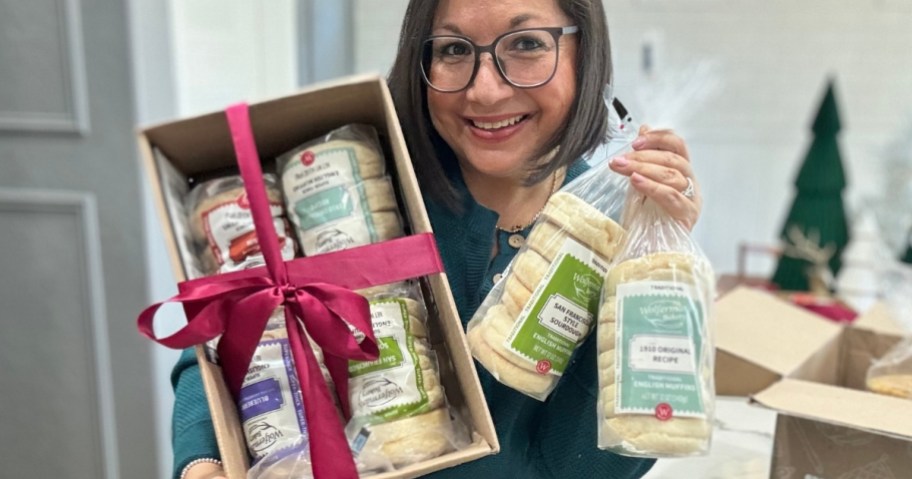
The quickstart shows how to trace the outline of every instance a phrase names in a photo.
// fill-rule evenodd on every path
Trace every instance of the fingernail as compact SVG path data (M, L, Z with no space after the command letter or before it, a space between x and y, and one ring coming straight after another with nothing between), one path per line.
M614 157L611 161L613 165L617 166L618 167L625 167L629 165L629 161L626 158L622 157Z
M633 141L632 146L634 148L638 148L644 146L646 140L644 137L640 136Z
M638 173L634 172L631 176L631 180L635 183L637 184L641 184L646 180L643 176Z

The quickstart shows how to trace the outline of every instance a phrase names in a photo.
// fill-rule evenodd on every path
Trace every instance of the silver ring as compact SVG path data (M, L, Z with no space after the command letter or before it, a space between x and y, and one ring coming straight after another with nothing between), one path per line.
M695 187L693 182L690 177L684 177L687 181L687 185L685 189L680 193L685 197L689 199L693 199L695 192Z

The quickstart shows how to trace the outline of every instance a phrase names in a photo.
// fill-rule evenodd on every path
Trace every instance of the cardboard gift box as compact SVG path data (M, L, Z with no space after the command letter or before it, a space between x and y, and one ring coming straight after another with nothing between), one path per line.
M901 339L902 331L890 318L884 306L878 305L847 328L788 303L766 292L739 287L716 302L717 347L716 382L717 394L750 396L754 403L778 412L770 477L781 479L871 477L908 477L912 468L912 401L876 394L865 390L866 373L873 360L882 356Z
M361 75L315 86L293 95L250 106L250 117L264 171L274 170L275 157L299 145L349 123L365 123L376 128L400 204L412 234L431 233L431 228L389 92L383 78ZM139 132L139 142L162 226L175 277L178 282L201 276L192 256L186 215L179 200L187 193L190 179L206 178L236 168L235 157L227 122L222 111L146 128ZM425 277L422 287L429 313L430 340L439 357L441 378L450 407L466 422L471 432L471 444L467 448L391 472L371 476L377 478L414 477L499 452L499 445L445 274L441 273ZM197 346L197 355L225 469L229 479L245 479L248 466L247 452L236 406L227 388L218 365L209 361L203 346Z

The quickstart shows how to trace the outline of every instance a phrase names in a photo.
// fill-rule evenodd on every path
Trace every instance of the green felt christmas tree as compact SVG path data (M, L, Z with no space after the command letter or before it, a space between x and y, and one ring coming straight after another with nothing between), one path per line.
M772 281L783 290L808 291L811 277L822 278L826 264L830 269L824 273L836 275L841 267L840 256L849 239L847 221L841 193L847 185L836 136L841 128L835 96L831 79L812 127L814 138L795 181L797 193L782 230L781 237L785 244L784 253L780 259Z

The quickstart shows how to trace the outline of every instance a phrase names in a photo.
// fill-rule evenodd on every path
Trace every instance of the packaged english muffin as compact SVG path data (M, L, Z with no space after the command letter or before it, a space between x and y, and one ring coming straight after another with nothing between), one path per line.
M636 192L632 196L626 239L613 260L603 287L604 291L598 313L597 336L599 395L597 404L598 446L623 455L649 457L673 457L706 454L710 445L714 407L713 365L714 351L711 333L711 307L715 292L715 277L710 264L687 230L654 203Z
M903 329L904 338L894 345L881 357L873 361L867 371L866 384L867 389L876 393L908 399L912 399L912 267L897 261L885 267L885 271L881 273L880 283L883 285L882 300L890 319Z
M270 316L263 334L252 357L238 397L238 412L251 461L255 464L268 457L267 466L283 457L304 455L309 456L309 433L294 362L286 330L284 309L280 307ZM341 417L341 410L337 399L334 395L335 388L324 363L321 349L308 337L312 349L320 366L321 372Z
M196 249L201 271L206 275L236 271L264 265L264 260L259 246L249 205L241 176L236 175L218 178L201 183L191 190L186 200L191 234ZM295 251L293 242L289 236L283 214L281 195L276 185L275 175L264 174L263 178L270 204L270 208L278 237L282 245L282 257L286 260L293 259Z
M413 284L405 288L398 288L368 297L370 305L372 324L380 349L380 358L370 362L349 362L349 391L352 416L347 428L354 444L359 435L365 439L357 451L359 465L365 472L395 469L439 456L467 444L468 440L459 434L464 428L452 418L440 378L440 371L436 354L431 345L427 327L427 311L417 285Z
M873 362L868 371L866 379L867 389L876 393L908 399L912 399L912 337L907 337L894 346L882 357Z
M625 233L619 223L629 183L627 178L610 171L607 159L628 150L637 133L623 114L607 134L621 147L594 160L591 168L551 196L502 278L491 290L467 326L467 338L472 354L499 382L544 402L565 371L575 350L587 336L595 320L603 279Z
M349 366L349 395L352 415L345 428L359 472L363 475L394 470L465 447L469 442L465 426L451 414L441 382L437 356L430 342L427 325L427 310L421 298L419 286L412 282L404 282L381 293L369 296L372 323L381 353L377 360L366 362L350 361ZM306 447L309 439L306 433L288 436L293 446L287 450L276 450L248 473L248 478L310 477L309 452Z
M268 456L274 459L309 452L309 441L304 409L291 351L286 333L284 310L279 307L270 317L249 365L239 394L237 407L251 462L256 463ZM189 224L201 269L206 275L217 274L257 267L265 264L260 248L242 179L236 175L222 177L200 183L188 195L186 202L190 213ZM283 206L274 175L264 173L263 178L276 231L282 246L282 257L286 260L293 259L295 251L283 214ZM308 338L332 397L335 391L330 375L323 362L322 350ZM207 343L207 353L212 359L217 360L218 338ZM338 409L338 398L333 397Z
M307 142L280 156L277 160L281 186L289 218L294 225L296 236L302 249L307 256L385 241L405 235L391 179L386 174L384 158L375 129L369 125L353 124L339 128L317 139Z

